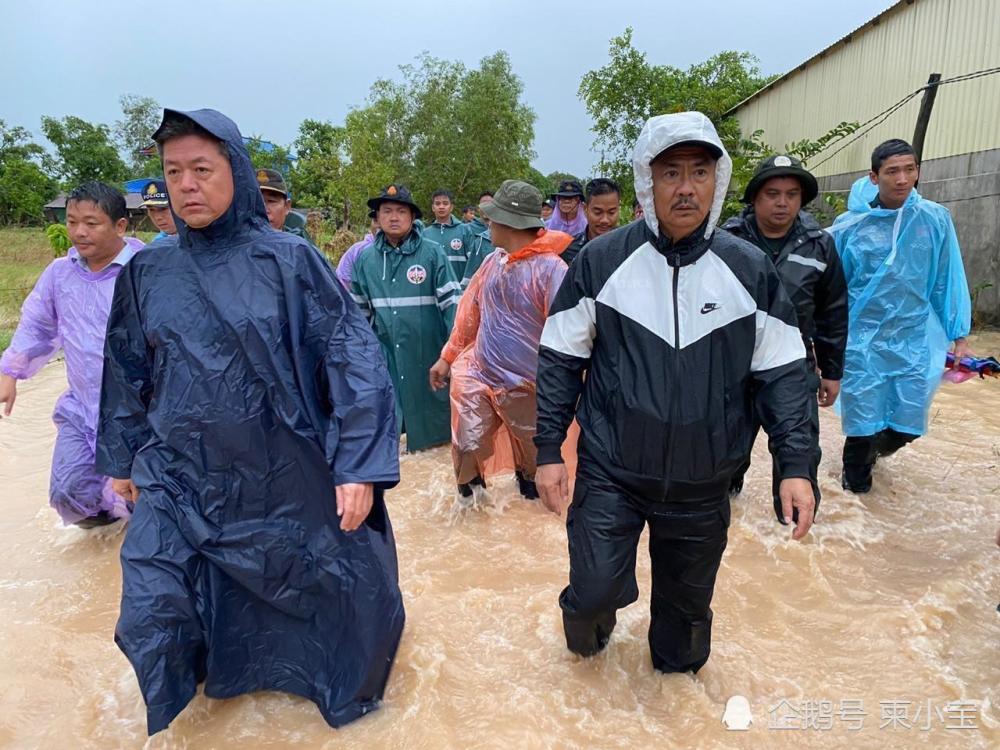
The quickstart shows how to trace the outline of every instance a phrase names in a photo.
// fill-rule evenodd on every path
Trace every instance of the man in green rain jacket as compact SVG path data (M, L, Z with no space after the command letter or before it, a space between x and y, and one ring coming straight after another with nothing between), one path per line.
M397 424L407 436L407 451L415 451L451 442L450 407L447 391L435 392L430 389L426 373L435 362L451 331L461 288L444 249L438 244L424 237L414 221L421 218L421 212L404 186L390 185L368 203L378 222L379 228L373 245L358 257L352 275L352 296L369 318L381 345L395 387Z
M452 213L454 206L452 193L444 189L438 189L432 195L432 207L433 219L424 229L423 236L441 245L452 266L457 279L461 281L466 269L467 256L473 235L470 226L458 220Z

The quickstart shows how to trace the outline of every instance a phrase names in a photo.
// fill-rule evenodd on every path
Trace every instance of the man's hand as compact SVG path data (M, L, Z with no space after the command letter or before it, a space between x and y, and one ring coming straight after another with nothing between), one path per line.
M430 387L435 391L439 390L448 386L450 369L450 364L443 359L439 359L429 370L429 377Z
M966 338L962 337L954 341L953 350L955 357L959 359L965 357L974 356L970 346Z
M126 479L112 478L112 488L114 492L125 499L134 503L138 500L139 494L139 490L131 479Z
M3 416L10 416L17 396L17 382L15 378L6 374L0 374L0 402L3 406Z
M836 401L839 395L840 389L840 380L821 379L817 396L819 407L831 407Z
M794 511L797 511L797 522L792 535L793 540L799 540L808 532L813 522L815 507L815 499L810 481L803 478L789 478L781 481L779 489L784 524L792 524Z
M561 517L569 504L568 473L565 464L561 463L540 465L536 470L535 481L542 503L550 511Z
M341 529L346 532L355 531L367 517L371 510L373 503L373 485L369 483L354 483L336 486L337 515L341 518Z

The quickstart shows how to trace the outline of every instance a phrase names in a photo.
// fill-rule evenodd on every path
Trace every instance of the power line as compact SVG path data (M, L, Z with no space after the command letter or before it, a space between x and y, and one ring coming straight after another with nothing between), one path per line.
M809 165L814 169L831 159L854 142L862 137L879 125L915 97L925 91L930 85L923 85L890 107L876 115L860 125L858 130L851 139L845 142L836 150L817 163ZM971 80L1000 73L1000 67L995 67L940 80L933 85L937 86ZM830 146L841 141L832 141L817 152L817 155Z

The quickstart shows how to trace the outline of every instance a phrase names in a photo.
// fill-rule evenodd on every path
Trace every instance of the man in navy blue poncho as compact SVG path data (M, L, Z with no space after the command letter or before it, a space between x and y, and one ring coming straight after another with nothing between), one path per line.
M322 258L301 238L271 229L252 166L236 124L216 111L166 112L156 135L179 236L177 247L126 269L117 282L108 328L97 454L98 471L115 478L115 488L139 502L122 547L123 595L115 639L134 666L147 707L148 732L165 729L205 681L205 695L219 699L259 690L282 690L312 699L330 724L340 726L378 707L404 623L393 536L381 494L399 479L393 390L374 333Z

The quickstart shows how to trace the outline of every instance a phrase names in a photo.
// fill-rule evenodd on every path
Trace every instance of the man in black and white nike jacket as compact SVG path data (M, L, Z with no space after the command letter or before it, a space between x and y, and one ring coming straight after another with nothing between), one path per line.
M793 539L803 538L812 523L814 502L809 476L814 437L810 427L803 344L792 305L773 266L758 248L725 232L715 232L733 165L709 119L698 112L656 116L643 127L634 151L635 188L645 217L588 243L569 270L551 308L541 339L537 389L538 489L547 508L560 513L568 501L568 477L559 451L574 415L581 428L576 486L567 519L570 561L569 585L560 596L568 648L584 656L604 648L616 623L616 610L637 600L636 549L643 527L649 523L652 570L650 645L654 668L667 672L697 671L709 657L714 582L728 538L730 481L747 454L756 408L781 471L781 517L784 523L796 522Z

